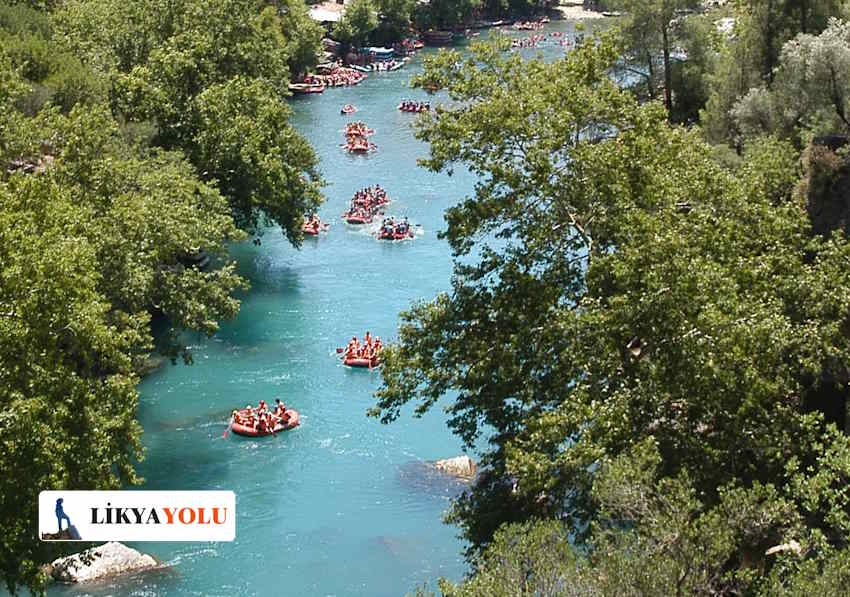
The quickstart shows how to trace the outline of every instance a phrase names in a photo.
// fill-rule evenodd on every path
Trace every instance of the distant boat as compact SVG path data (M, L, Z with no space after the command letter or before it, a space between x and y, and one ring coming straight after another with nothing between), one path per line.
M320 83L316 84L312 83L289 83L289 90L296 94L308 94L321 93L325 91L326 87L324 83Z
M450 45L453 41L453 33L450 31L435 31L428 31L422 34L423 39L428 45L437 46L441 46Z

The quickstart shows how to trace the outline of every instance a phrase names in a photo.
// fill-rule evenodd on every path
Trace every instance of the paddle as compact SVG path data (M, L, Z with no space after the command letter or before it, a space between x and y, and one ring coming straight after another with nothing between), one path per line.
M224 432L222 438L226 438L228 433L232 427L232 426L234 422L234 417L235 416L231 415L228 425Z

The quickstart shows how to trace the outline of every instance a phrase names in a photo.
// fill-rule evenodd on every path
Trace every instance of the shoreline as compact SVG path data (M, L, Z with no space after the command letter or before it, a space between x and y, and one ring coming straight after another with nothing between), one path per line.
M600 12L592 11L585 9L581 0L565 0L560 5L551 7L551 10L561 13L563 19L568 20L579 20L600 19L606 17Z

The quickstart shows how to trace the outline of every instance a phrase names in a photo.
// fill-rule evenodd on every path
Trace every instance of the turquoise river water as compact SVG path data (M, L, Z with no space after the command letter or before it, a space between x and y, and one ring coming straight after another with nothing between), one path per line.
M414 139L410 126L416 116L395 110L401 98L442 100L408 88L411 75L421 71L424 51L401 71L371 75L357 87L330 89L320 95L292 99L293 123L315 147L328 185L320 216L332 226L327 234L305 241L302 250L293 249L276 230L267 231L259 247L247 242L232 249L241 273L252 282L237 319L223 323L215 338L189 337L195 365L167 365L141 382L140 416L147 459L139 466L147 489L229 489L237 495L237 535L233 543L200 544L162 543L133 545L170 565L165 569L83 588L52 587L51 594L372 596L401 595L427 581L432 589L440 575L457 581L467 572L456 528L441 524L441 515L464 485L433 473L424 462L461 453L460 443L445 427L445 414L439 409L420 420L406 415L388 427L364 415L380 382L380 373L342 367L334 349L368 330L386 340L394 340L399 313L418 299L429 299L450 286L451 258L447 244L437 238L445 209L471 192L474 181L469 173L458 171L452 176L434 175L417 166L416 159L426 155L427 146ZM339 218L355 190L379 182L394 200L386 213L407 216L422 227L414 240L395 243L377 242L366 229L345 225ZM231 408L278 397L301 413L301 426L292 431L258 440L222 435ZM350 120L363 120L375 129L376 154L349 157L341 148L343 124ZM360 110L350 118L339 115L344 103L354 103ZM572 23L560 22L546 27L573 35ZM564 53L556 40L544 51L553 57Z

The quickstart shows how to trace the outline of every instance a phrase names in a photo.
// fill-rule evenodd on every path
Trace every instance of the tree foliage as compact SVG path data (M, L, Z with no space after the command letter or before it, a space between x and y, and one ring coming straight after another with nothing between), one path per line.
M745 136L773 133L800 142L808 134L850 133L850 23L833 18L828 28L818 35L801 34L784 45L771 88L761 87L753 88L733 107L732 114L738 128Z
M246 285L227 258L227 243L246 238L234 223L229 204L214 185L203 181L182 153L131 143L104 102L77 102L67 111L48 103L31 114L20 108L35 84L20 77L24 68L0 50L0 107L5 112L0 128L0 413L0 467L9 472L0 483L0 517L4 521L0 549L0 576L11 591L22 585L37 592L44 580L39 566L59 554L58 544L44 543L36 537L38 492L46 488L90 489L119 487L136 482L133 465L142 457L139 426L136 420L138 368L154 346L150 323L153 316L163 317L170 325L160 349L168 355L190 357L176 341L179 331L189 329L213 335L221 319L234 317L240 305L234 294ZM201 251L214 260L205 268L196 265Z
M829 18L837 16L842 12L841 2L834 0L747 0L739 3L739 9L735 14L735 26L721 53L715 69L709 76L710 88L709 97L701 117L708 138L713 142L733 143L740 149L743 143L745 134L732 116L732 110L736 103L753 89L772 86L776 70L780 65L781 50L785 44L799 34L817 35L826 28Z
M309 15L307 6L303 0L281 0L275 3L275 9L269 8L263 11L263 16L268 27L273 27L281 37L281 43L284 47L288 60L289 71L293 78L303 75L316 66L323 48L321 41L325 33L321 24L312 19Z
M496 595L582 596L587 595L645 595L649 596L750 594L755 595L832 595L850 581L850 553L846 548L836 549L824 546L817 536L805 534L804 512L776 486L757 484L747 489L733 485L724 488L716 505L707 508L685 473L669 479L659 476L660 457L656 446L650 439L635 446L629 453L601 464L592 489L600 510L599 521L593 525L591 540L580 550L572 544L569 525L563 521L534 521L502 527L477 563L477 572L465 582L456 586L444 580L439 585L445 597L470 597ZM830 437L846 445L846 438Z
M42 582L40 565L58 552L56 544L43 543L36 538L38 490L47 487L75 489L115 488L135 480L132 463L141 456L140 429L135 419L137 398L130 354L145 345L147 316L123 317L111 313L110 304L98 290L100 280L96 252L87 236L82 213L86 208L78 205L49 177L14 177L0 184L0 317L0 436L0 464L7 473L0 482L0 515L4 521L0 550L0 573L9 589L14 590L20 583L36 589Z
M621 31L629 61L639 67L631 71L639 74L645 80L649 98L655 98L660 79L667 111L673 113L673 75L671 55L677 42L676 29L673 25L673 20L680 11L693 8L698 2L694 0L621 0L613 4L618 8L625 10L627 15Z
M346 8L344 15L335 25L333 31L333 37L342 43L357 48L364 46L378 25L378 14L374 3L370 0L353 0Z
M684 474L705 509L720 505L729 484L750 491L770 481L780 488L792 479L788 461L813 465L823 453L824 421L837 423L826 403L845 403L850 307L846 262L850 249L843 237L813 238L805 213L790 199L798 173L794 148L772 139L755 145L735 173L721 168L696 133L668 127L659 104L641 105L607 76L617 56L613 44L602 39L552 64L503 57L495 48L478 46L467 60L450 51L428 61L421 84L446 86L455 106L422 119L418 135L430 142L429 168L444 172L461 163L482 177L473 195L447 211L447 237L456 257L451 291L403 313L398 344L387 351L375 415L391 422L411 400L420 414L445 399L451 428L470 447L480 447L483 471L469 492L456 502L452 515L475 550L489 543L499 525L539 517L571 520L579 538L601 514L593 493L596 466L651 438L659 446L659 475L673 480ZM808 522L825 533L832 523L826 517Z
M378 29L376 33L381 39L381 43L390 42L395 42L407 37L410 33L411 21L416 5L415 0L376 0L376 6L378 11L379 19Z
M285 104L290 66L302 71L315 63L321 34L307 16L304 7L296 3L280 6L280 17L253 0L230 0L169 2L159 11L161 0L138 0L138 4L114 10L110 0L89 0L80 5L68 4L57 18L65 43L102 66L112 77L111 105L117 114L133 122L152 122L158 130L153 142L166 150L182 150L208 182L214 181L229 200L238 225L255 234L264 219L279 226L293 243L301 242L300 224L305 214L315 210L321 199L317 157L303 138L288 123L290 111ZM144 13L139 19L129 18L137 12ZM226 155L214 156L216 151L226 151ZM245 110L241 111L238 102L244 102ZM105 31L117 19L114 29Z
M414 13L415 22L420 29L450 30L464 24L482 5L482 0L433 0L427 3L419 3Z

